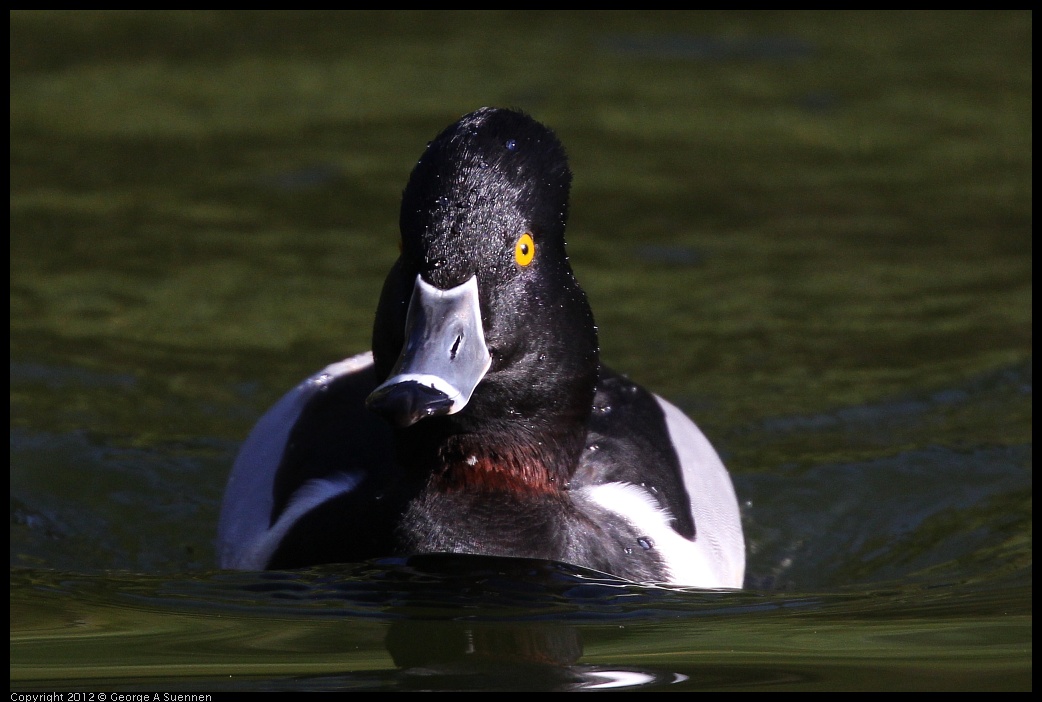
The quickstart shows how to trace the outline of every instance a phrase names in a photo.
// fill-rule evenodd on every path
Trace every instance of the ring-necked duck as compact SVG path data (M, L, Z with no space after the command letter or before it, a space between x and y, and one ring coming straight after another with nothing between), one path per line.
M237 456L223 501L217 543L222 568L279 569L420 553L451 552L558 560L637 581L719 588L741 588L746 554L738 506L729 475L703 433L676 407L600 364L593 314L567 260L564 237L571 176L563 146L549 129L520 112L485 107L461 118L431 142L415 167L402 196L401 254L386 279L376 314L372 351L330 365L289 392L261 418Z

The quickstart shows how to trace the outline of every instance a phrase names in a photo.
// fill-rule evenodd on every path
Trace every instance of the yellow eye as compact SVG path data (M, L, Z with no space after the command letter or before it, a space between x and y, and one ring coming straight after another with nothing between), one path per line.
M518 239L515 249L515 259L518 264L522 266L528 266L533 260L535 253L535 244L531 234L526 232Z

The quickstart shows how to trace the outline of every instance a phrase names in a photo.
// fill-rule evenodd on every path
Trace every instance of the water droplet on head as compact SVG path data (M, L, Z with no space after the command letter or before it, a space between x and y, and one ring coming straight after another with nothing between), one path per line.
M646 537L641 537L637 539L638 546L645 550L651 550L654 546L654 542L650 539Z

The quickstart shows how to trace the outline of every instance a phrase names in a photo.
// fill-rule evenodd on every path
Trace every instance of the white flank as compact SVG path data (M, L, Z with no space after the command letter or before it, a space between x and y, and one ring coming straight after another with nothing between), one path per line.
M258 559L268 549L264 544L270 541L269 526L273 504L273 483L290 434L300 414L311 398L336 378L363 370L373 363L371 351L335 363L309 377L285 395L261 417L242 446L236 459L224 495L219 522L217 548L220 567L232 569L263 569L267 563ZM339 492L345 491L344 480L326 481L326 483L340 485ZM272 531L287 518L284 513ZM293 506L302 498L294 497ZM334 495L328 494L316 504Z

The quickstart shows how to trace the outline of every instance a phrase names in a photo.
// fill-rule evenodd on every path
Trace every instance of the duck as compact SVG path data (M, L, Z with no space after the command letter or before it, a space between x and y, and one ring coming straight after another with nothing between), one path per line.
M521 110L485 106L461 117L428 143L407 181L401 200L399 255L385 279L376 310L371 350L329 365L288 392L261 417L237 453L222 500L216 546L221 569L280 570L426 554L450 553L562 562L637 583L739 590L745 577L745 545L737 497L729 473L704 433L678 407L601 363L597 327L587 298L571 267L565 241L572 174L563 144L552 130Z

